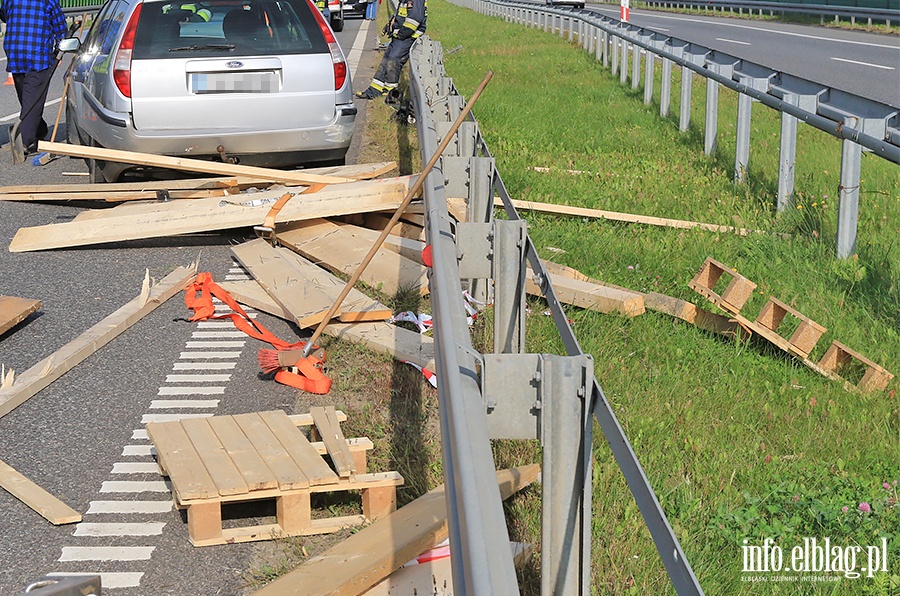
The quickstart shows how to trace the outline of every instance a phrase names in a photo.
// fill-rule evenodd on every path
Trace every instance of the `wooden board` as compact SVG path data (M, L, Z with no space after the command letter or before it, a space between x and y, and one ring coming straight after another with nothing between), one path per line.
M111 213L107 216L86 221L82 220L19 229L9 248L10 252L19 252L88 245L262 225L273 203L286 191L282 189L236 195L227 201L219 198L199 199L137 206L125 214ZM283 207L276 218L276 223L302 220L398 207L412 182L410 176L329 186L319 192L294 198Z
M219 493L213 480L196 450L189 447L193 445L179 422L166 422L164 423L149 423L146 427L148 436L157 450L157 457L164 472L172 481L173 491L178 502L197 499L209 499L218 497Z
M19 375L11 385L0 389L0 417L8 413L105 345L158 306L183 289L196 276L196 264L189 267L179 267L151 288L147 273L141 294L55 352Z
M284 449L281 443L258 413L248 413L234 416L233 418L263 459L278 481L279 488L283 491L309 487L309 480L304 472ZM294 433L300 434L299 430L294 426Z
M200 455L202 461L216 487L219 495L244 494L251 492L249 487L210 425L207 418L189 418L181 420L180 424L191 443Z
M83 516L4 462L0 460L0 486L53 524L57 525L81 522Z
M346 284L331 274L288 249L274 247L261 238L231 248L232 253L269 295L276 302L284 309L301 328L317 325L331 307ZM343 321L362 321L385 320L391 317L393 311L355 289L351 290L334 315Z
M286 451L303 471L307 478L310 486L326 485L338 482L338 478L321 456L318 450L309 441L303 433L299 431L295 423L282 411L259 412L261 418L277 438Z
M392 228L390 234L393 235L424 242L426 241L426 234L424 228L417 225L401 221L395 224ZM378 213L368 213L363 218L366 226L380 231L384 229L390 221L391 216Z
M551 282L558 299L564 303L599 312L608 313L617 312L627 317L637 316L645 312L643 297L638 293L630 292L575 279L550 274ZM541 296L541 290L534 282L531 274L526 274L526 292L533 295Z
M349 477L357 472L353 458L341 429L333 406L325 407L311 407L310 413L314 420L317 429L337 471L340 477Z
M369 526L321 554L310 558L296 569L272 582L253 594L260 596L305 595L357 595L375 585L408 561L447 538L448 532L446 496L442 485ZM536 480L540 469L537 464L496 472L502 498L506 498Z
M76 195L71 198L78 200L76 196L81 193L106 192L135 192L155 190L214 189L234 188L238 187L238 178L234 177L196 178L175 180L143 181L135 182L113 183L54 184L4 186L0 187L0 197L7 200L19 200L10 196L18 194L47 193L65 195Z
M0 296L0 336L25 319L32 313L40 309L42 302L39 300L29 299L7 296Z
M433 372L436 366L434 359L434 344L432 338L398 326L383 322L370 323L331 323L325 327L324 333L342 340L359 344L378 352L387 354L399 360L414 363ZM220 282L220 286L231 294L238 302L283 319L291 320L292 316L279 305L254 281Z
M153 190L127 191L110 191L99 191L72 193L63 194L54 192L40 192L0 195L0 201L18 201L22 202L41 201L100 201L112 203L142 200L158 200L157 191ZM228 189L188 189L168 191L169 199L173 200L180 199L194 199L226 196L230 194ZM239 192L236 188L232 188L233 193Z
M206 419L223 446L226 452L248 485L249 491L259 491L273 489L278 486L278 481L236 422L232 416L215 416Z
M38 149L49 153L155 167L228 176L242 175L288 183L313 184L332 184L350 182L348 178L310 174L300 171L286 171L236 164L230 164L201 160L158 155L52 142L40 141Z
M720 334L732 336L739 335L743 340L749 337L750 333L735 320L700 308L692 303L669 296L651 292L644 295L644 304L647 309L667 314L685 321L705 330Z
M384 240L383 247L398 253L398 254L419 264L423 264L421 254L425 247L425 243L419 240L415 240L393 235L389 235ZM341 226L363 242L369 243L370 246L375 243L381 233L376 230L339 221L329 220L337 225Z
M354 235L343 227L322 219L317 219L279 228L276 233L279 242L314 262L336 272L352 275L372 247L372 243ZM395 296L400 289L408 289L424 295L428 293L428 283L425 267L382 247L378 251L360 278L366 284L390 296Z

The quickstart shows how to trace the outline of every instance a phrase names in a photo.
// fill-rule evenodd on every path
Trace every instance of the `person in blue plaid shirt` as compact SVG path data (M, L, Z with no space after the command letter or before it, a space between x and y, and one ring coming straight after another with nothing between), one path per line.
M3 47L7 57L7 70L12 74L16 92L20 105L20 121L19 130L26 153L36 152L36 143L47 135L48 127L43 118L43 106L46 100L50 79L55 69L57 44L67 33L66 22L58 0L2 0L0 7L0 19L7 24Z

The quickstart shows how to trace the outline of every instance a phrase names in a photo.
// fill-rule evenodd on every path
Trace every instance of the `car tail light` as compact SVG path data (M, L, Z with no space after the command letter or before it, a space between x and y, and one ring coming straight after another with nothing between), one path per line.
M334 89L337 91L342 87L346 80L348 70L339 46L330 28L326 22L323 15L315 6L311 0L307 0L309 5L315 16L327 43L333 61L334 81Z
M131 98L131 65L135 34L142 6L142 4L138 4L130 18L124 32L113 62L113 78L116 85L120 92L126 97Z

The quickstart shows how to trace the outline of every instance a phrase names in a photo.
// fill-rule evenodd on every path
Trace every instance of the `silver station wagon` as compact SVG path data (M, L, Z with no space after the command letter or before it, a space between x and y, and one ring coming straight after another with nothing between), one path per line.
M351 82L346 59L325 19L310 0L206 0L190 3L131 0L109 0L100 10L75 52L65 107L69 142L115 149L270 167L343 164L351 139L357 110L352 102ZM114 181L136 165L88 160L93 181Z

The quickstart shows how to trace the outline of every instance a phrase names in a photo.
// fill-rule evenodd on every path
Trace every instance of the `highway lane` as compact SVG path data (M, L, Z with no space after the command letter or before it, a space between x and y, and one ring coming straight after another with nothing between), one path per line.
M887 35L767 21L739 20L733 18L689 15L643 10L631 10L629 23L672 37L694 43L780 71L896 107L900 107L900 37ZM619 7L588 5L588 9L616 19L619 15Z
M0 458L81 513L87 525L54 526L7 493L0 489L0 594L19 594L26 584L47 573L108 573L106 587L115 582L131 586L103 591L118 595L175 594L182 595L241 594L245 589L244 571L274 549L273 544L248 544L195 548L188 543L185 516L170 507L171 494L160 489L143 428L150 415L182 413L228 414L295 407L297 391L260 377L255 353L266 344L235 336L227 324L188 323L182 295L177 295L58 380L0 420ZM19 228L69 220L83 210L82 206L0 202L0 294L41 299L44 307L23 324L0 337L0 362L21 373L137 296L146 270L158 281L175 267L197 260L219 280L238 275L228 247L253 235L245 230L43 252L11 254L5 249ZM61 158L43 167L12 164L8 150L0 151L0 184L75 183L86 179L63 174L86 169L80 160ZM371 74L376 32L370 22L348 17L345 31L336 35L348 55L357 90L365 86ZM296 338L296 331L284 322L259 313L260 320L280 338ZM0 117L17 111L13 86L0 87ZM54 120L62 87L60 75L55 76L44 118ZM193 399L192 407L172 408L164 400ZM197 389L198 395L180 395Z

